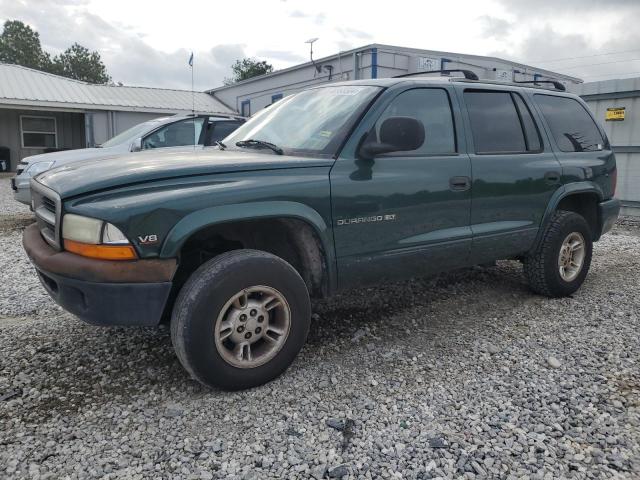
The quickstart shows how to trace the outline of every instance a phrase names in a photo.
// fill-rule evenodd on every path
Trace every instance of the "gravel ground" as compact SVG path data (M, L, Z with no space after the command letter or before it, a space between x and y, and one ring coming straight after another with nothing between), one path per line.
M640 474L640 299L640 223L626 218L595 247L594 262L586 283L572 298L552 300L530 294L516 262L499 262L496 267L468 269L429 280L417 280L358 290L315 304L310 339L296 362L281 378L261 388L234 393L207 390L188 378L173 353L167 329L98 328L83 324L54 305L43 292L20 247L20 232L28 220L28 212L12 203L5 180L0 180L0 267L3 271L0 301L0 478L225 478L248 479L277 478L508 478L529 479L638 478Z

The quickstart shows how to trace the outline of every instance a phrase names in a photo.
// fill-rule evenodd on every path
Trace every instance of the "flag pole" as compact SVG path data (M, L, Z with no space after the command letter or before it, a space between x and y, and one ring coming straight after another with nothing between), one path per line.
M192 112L195 116L195 102L194 81L194 56L192 51L190 59L191 75L191 80L192 102Z
M194 55L192 50L189 60L189 64L191 71L191 82L192 104L192 115L193 133L193 147L195 151L196 145L198 141L196 138L196 134L195 111L195 102L194 79Z

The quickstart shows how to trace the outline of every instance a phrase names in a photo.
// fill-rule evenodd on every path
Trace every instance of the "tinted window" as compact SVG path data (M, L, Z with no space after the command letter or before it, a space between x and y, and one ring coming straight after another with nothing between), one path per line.
M456 152L455 133L451 108L447 92L442 89L414 89L402 93L395 98L378 120L376 124L376 133L378 133L382 122L389 117L400 116L411 117L419 120L423 123L425 130L425 140L421 147L409 153L414 154L447 154Z
M520 115L525 134L526 145L528 151L537 151L541 150L541 142L539 132L528 107L523 100L518 94L513 94L513 98L515 102Z
M464 95L469 115L476 153L495 153L522 152L526 151L525 138L516 107L510 93L506 92L472 91L466 91Z
M229 135L238 128L242 124L239 122L228 121L230 122L217 122L212 126L213 130L210 139L210 143L212 144L223 139Z
M565 152L599 151L603 148L604 140L592 118L581 104L573 98L537 94L535 98L541 109L559 149Z
M143 139L142 149L159 148L193 145L198 143L204 120L205 119L201 117L173 123L159 129Z

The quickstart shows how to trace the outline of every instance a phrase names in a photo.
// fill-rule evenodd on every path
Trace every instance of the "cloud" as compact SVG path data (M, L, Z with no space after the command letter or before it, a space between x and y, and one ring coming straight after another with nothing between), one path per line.
M352 28L348 27L338 27L335 29L343 38L355 38L365 40L370 40L374 36L367 32Z
M256 52L256 57L263 58L279 60L286 62L293 62L297 63L306 61L308 59L305 57L288 51L280 50L260 50Z
M510 33L513 27L513 24L507 20L487 15L482 15L484 16L478 17L478 21L482 30L482 35L486 37L492 37L498 39L502 39Z
M27 3L23 1L0 2L2 9L0 20L17 19L25 22L38 31L44 49L54 54L61 52L76 41L90 49L99 51L109 73L115 82L122 82L127 85L185 89L191 89L191 72L188 66L189 51L183 48L168 53L155 49L146 43L141 36L126 25L110 23L86 10L83 0L72 1L40 0ZM225 77L231 76L231 65L238 59L245 57L245 46L241 44L216 45L208 50L194 52L194 85L197 90L204 90L220 85Z
M317 25L321 25L325 23L326 17L325 13L306 13L299 10L293 10L289 15L291 18L308 19L313 21Z
M609 13L640 12L640 2L636 0L564 0L560 1L554 0L499 0L506 10L520 17L525 17L529 20L533 17L537 17L564 14L574 17L578 17L582 15L593 13Z

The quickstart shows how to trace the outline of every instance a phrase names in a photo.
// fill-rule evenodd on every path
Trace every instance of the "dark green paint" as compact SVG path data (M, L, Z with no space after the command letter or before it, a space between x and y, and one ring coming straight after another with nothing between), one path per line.
M602 201L612 197L612 176L616 162L608 143L602 152L570 153L559 152L539 111L531 100L532 89L476 83L387 79L363 82L386 87L353 130L336 159L272 155L269 151L222 151L212 148L196 151L146 152L105 160L74 164L42 174L37 180L61 194L65 211L102 219L119 227L133 242L141 258L178 257L182 245L195 232L210 225L241 220L281 217L297 218L311 225L323 244L331 289L417 275L422 275L528 253L534 246L547 219L564 196L591 191ZM369 161L358 159L357 146L392 99L409 88L442 88L448 92L454 112L457 146L457 154L425 156L386 154ZM543 148L541 152L515 155L475 155L462 93L467 87L521 92L541 130ZM470 177L472 187L465 191L451 189L451 177ZM154 245L140 246L137 237L156 233L160 241ZM383 220L370 222L349 221L369 217Z

